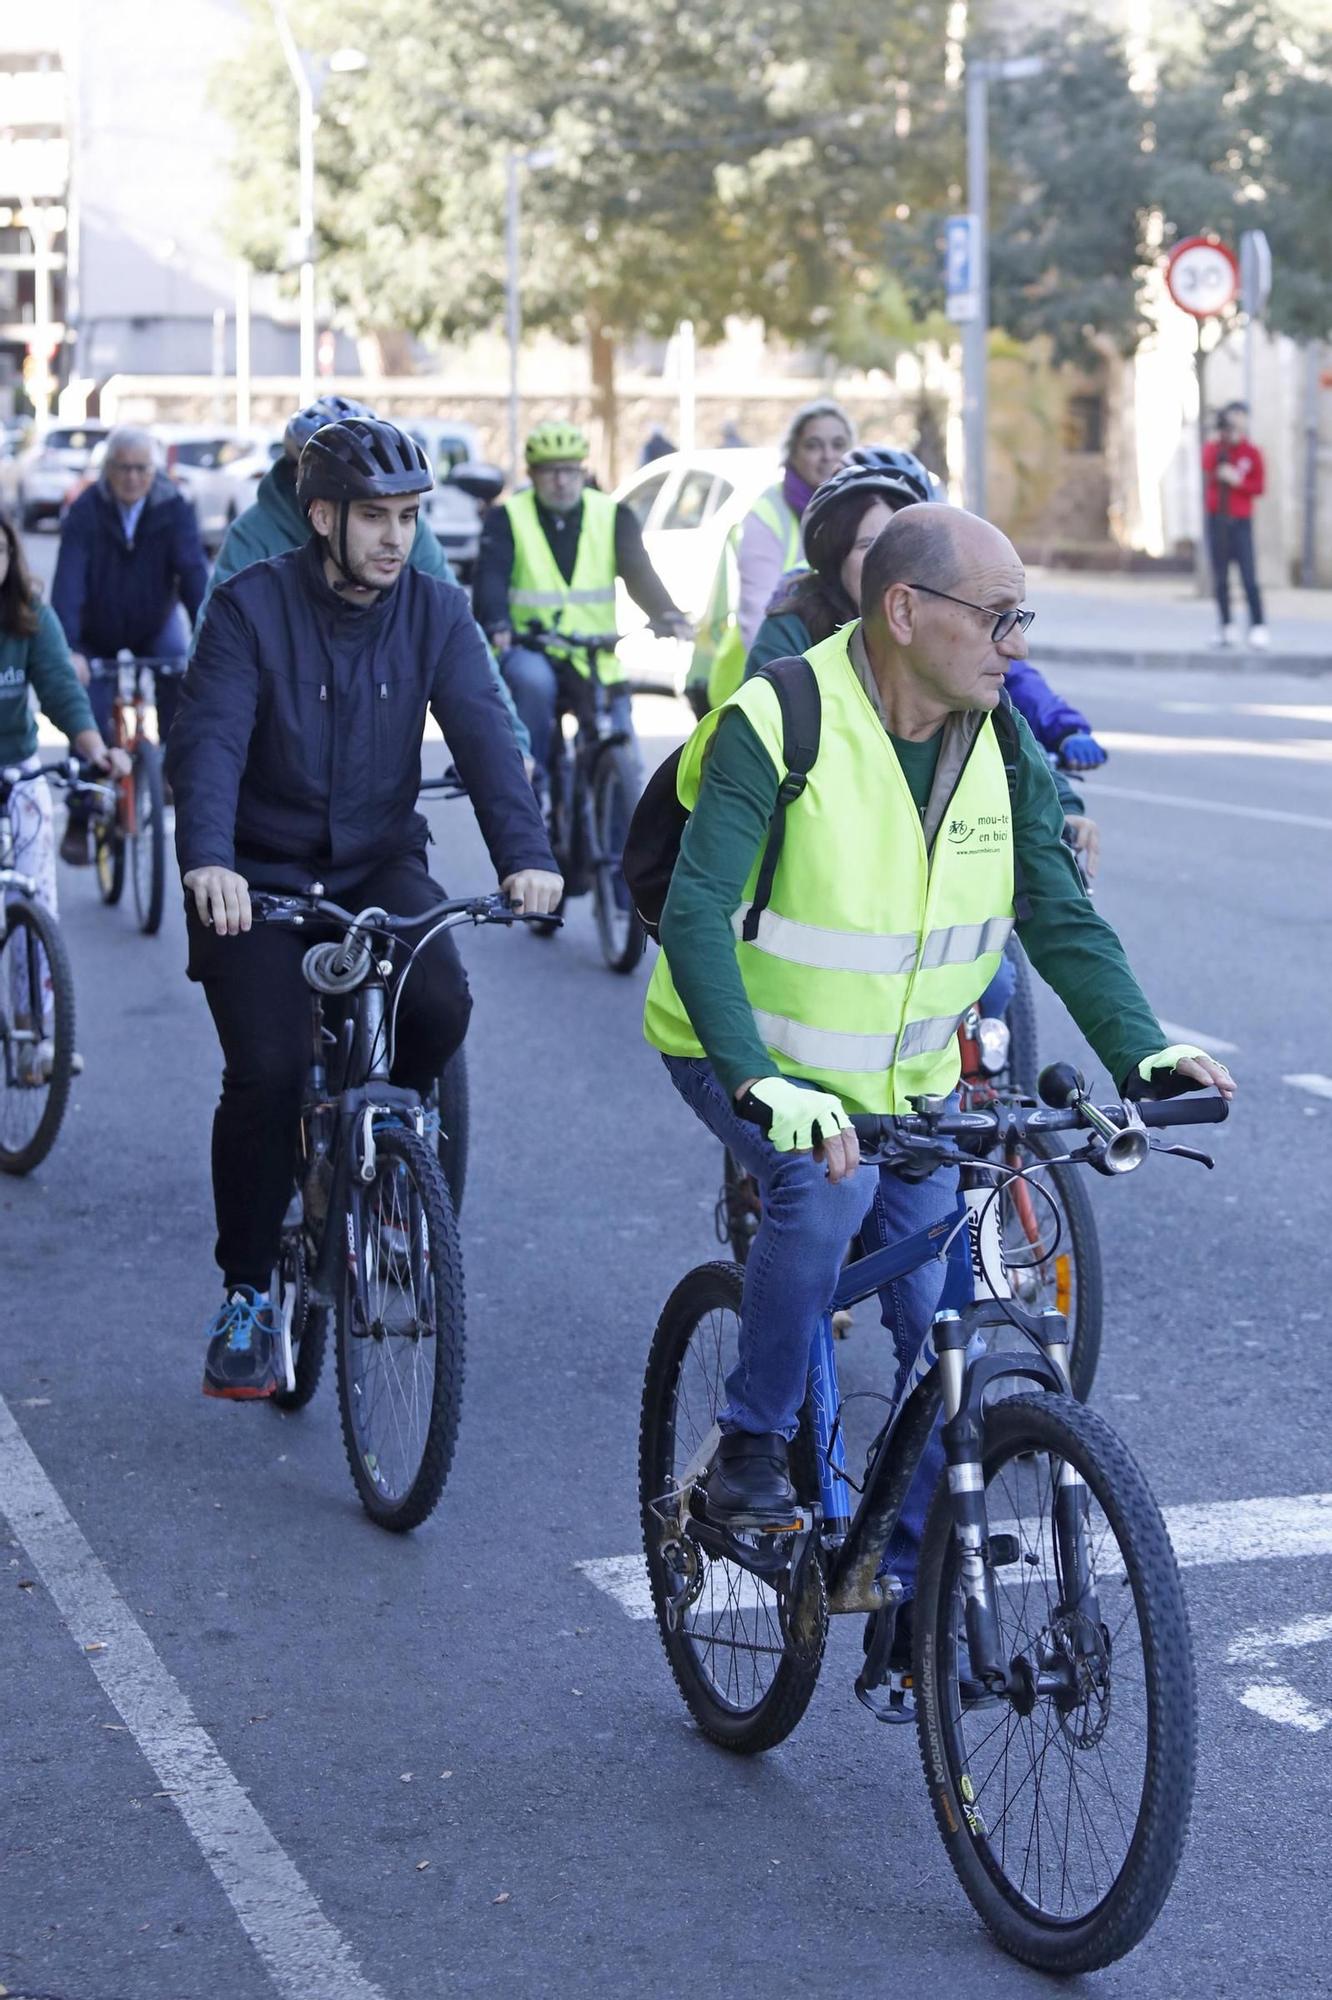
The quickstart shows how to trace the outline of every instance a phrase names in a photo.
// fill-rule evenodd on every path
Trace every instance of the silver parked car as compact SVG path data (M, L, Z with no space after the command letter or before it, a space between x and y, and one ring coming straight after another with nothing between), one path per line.
M12 457L0 461L0 495L25 531L33 528L43 519L58 519L70 493L85 474L95 448L107 438L110 427L96 420L83 423L52 426L43 440L35 440Z

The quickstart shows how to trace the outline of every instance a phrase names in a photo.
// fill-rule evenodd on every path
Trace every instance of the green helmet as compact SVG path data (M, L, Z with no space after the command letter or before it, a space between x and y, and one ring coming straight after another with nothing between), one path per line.
M526 461L529 466L539 466L557 462L580 462L588 456L590 447L588 438L582 429L566 420L551 420L538 425L528 436L525 449Z

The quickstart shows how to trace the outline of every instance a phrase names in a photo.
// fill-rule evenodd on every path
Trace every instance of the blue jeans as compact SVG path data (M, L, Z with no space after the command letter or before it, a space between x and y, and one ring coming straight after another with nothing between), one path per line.
M517 711L531 738L531 753L538 771L542 773L548 770L554 735L561 678L544 654L514 642L500 658L500 668L512 694ZM614 728L632 733L632 704L627 691L611 689L610 694L610 712Z
M759 1184L763 1211L745 1271L737 1363L726 1381L727 1403L718 1416L722 1430L795 1436L805 1391L811 1343L817 1320L827 1311L849 1243L859 1231L868 1250L913 1234L946 1217L957 1204L957 1170L943 1168L922 1183L910 1183L871 1165L835 1185L809 1153L778 1153L758 1127L743 1118L705 1060L665 1057L668 1074L687 1104ZM946 1266L935 1259L881 1289L882 1321L893 1337L900 1388L928 1332L945 1283ZM923 1516L944 1464L936 1431L922 1463L884 1560L912 1595Z
M1229 573L1232 561L1237 565L1248 606L1251 627L1264 625L1263 605L1256 575L1251 518L1238 519L1214 513L1207 517L1207 535L1220 622L1223 627L1231 623Z
M981 1015L986 1018L1001 1018L1005 1015L1016 988L1017 974L1013 960L1006 951L994 976L978 1003Z

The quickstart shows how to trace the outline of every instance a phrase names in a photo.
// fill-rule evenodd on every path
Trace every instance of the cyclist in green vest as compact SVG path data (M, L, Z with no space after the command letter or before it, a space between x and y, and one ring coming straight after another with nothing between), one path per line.
M740 685L746 657L780 579L802 561L801 518L815 490L832 475L855 441L855 427L839 403L826 398L806 405L795 412L782 447L782 476L758 500L727 537L686 680L685 694L699 716L720 705Z
M589 448L586 434L571 422L549 421L534 429L526 443L526 460L532 484L486 515L473 585L474 613L496 651L520 716L529 733L538 774L547 769L559 694L556 668L545 654L522 644L523 626L538 626L571 632L613 633L616 625L616 578L622 576L630 595L655 626L689 637L689 623L673 603L647 557L639 524L630 509L588 485L585 462ZM613 691L625 676L614 651L598 655L599 680ZM612 693L612 718L616 728L632 729L629 696ZM586 676L585 656L569 654L569 668Z
M1027 950L1121 1089L1235 1088L1226 1069L1197 1048L1171 1045L1133 977L1117 936L1087 896L1062 834L1063 814L1047 764L1021 717L1014 717L1020 757L1011 791L992 715L1032 614L1021 608L1024 570L1007 537L975 516L936 505L904 508L887 523L864 559L860 618L806 652L821 693L821 743L805 789L788 807L781 857L752 943L741 934L783 771L781 709L770 682L754 678L696 728L678 766L677 795L690 813L660 924L662 950L648 989L644 1027L684 1100L760 1183L763 1219L746 1270L738 1364L728 1379L720 1445L704 1484L709 1515L739 1529L782 1517L794 1504L786 1454L805 1389L811 1330L826 1306L852 1235L876 1247L941 1220L956 1204L956 1174L948 1169L915 1186L861 1165L848 1113L906 1111L917 1093L951 1095L959 1079L958 1022L989 984L1014 923ZM884 1289L883 1309L903 1378L928 1331L943 1283L935 1263ZM911 1596L923 1509L938 1473L939 1457L919 1475L887 1562ZM1015 918L1015 870L1023 880L1022 918Z

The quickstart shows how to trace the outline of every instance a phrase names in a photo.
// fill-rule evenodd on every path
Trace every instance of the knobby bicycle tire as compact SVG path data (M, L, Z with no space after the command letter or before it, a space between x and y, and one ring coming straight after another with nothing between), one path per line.
M26 1175L46 1158L56 1140L69 1099L75 1041L75 1005L73 977L67 950L57 922L43 906L23 898L9 901L5 907L6 935L0 947L0 979L9 980L19 937L25 935L28 945L29 1011L35 1006L38 1022L43 1016L34 948L45 956L51 980L51 1038L53 1045L53 1067L46 1088L46 1103L31 1136L21 1146L7 1147L0 1134L0 1170L15 1176ZM12 995L0 993L0 1019L11 1020ZM9 1096L8 1079L3 1086Z
M449 1189L455 1218L460 1215L466 1183L470 1137L470 1089L465 1047L460 1045L445 1065L438 1078L437 1087L440 1128L438 1144L438 1159Z
M313 1398L321 1378L327 1349L328 1307L311 1303L302 1227L284 1230L273 1294L275 1307L280 1314L285 1309L287 1287L291 1286L296 1294L292 1303L295 1387L278 1389L272 1400L276 1408L288 1413L302 1408Z
M1031 1777L1038 1795L1045 1767L1069 1770L1070 1802L1078 1770L1057 1704L1046 1696L1041 1754L1023 1778L1018 1753L1008 1762L1012 1709L1002 1699L970 1721L978 1739L967 1751L963 1702L958 1698L955 1592L960 1557L946 1485L937 1491L923 1538L915 1627L914 1669L920 1753L935 1817L952 1864L973 1906L1004 1949L1042 1972L1072 1974L1107 1966L1134 1948L1157 1918L1173 1882L1189 1828L1196 1748L1196 1695L1187 1609L1173 1550L1154 1498L1127 1448L1095 1413L1066 1397L1044 1395L1001 1401L985 1414L984 1459L986 1485L1009 1466L1043 1453L1079 1472L1113 1537L1120 1562L1109 1558L1100 1589L1103 1629L1114 1625L1116 1644L1107 1644L1102 1734L1073 1744L1079 1756L1098 1751L1100 1771L1087 1759L1095 1804L1109 1781L1103 1739L1116 1724L1127 1730L1133 1703L1123 1684L1127 1621L1135 1615L1142 1648L1144 1725L1139 1800L1130 1835L1116 1804L1125 1854L1112 1882L1091 1908L1069 1920L1037 1908L1025 1891L1031 1841L1022 1862L1023 1884L1014 1883L994 1847L1007 1844L1006 1817L979 1760L987 1751L992 1767L1015 1781L1014 1805ZM1080 1803L1080 1823L1068 1805L1065 1842L1083 1843L1095 1873L1094 1832ZM1026 1541L1046 1527L1019 1519L1008 1523ZM1045 1842L1058 1837L1058 1810L1045 1820ZM1021 1818L1015 1818L1013 1871L1017 1871ZM1020 1807L1039 1820L1039 1797ZM991 1586L1004 1598L995 1580L1008 1572L989 1568ZM1080 1704L1064 1714L1076 1729ZM1039 1887L1043 1869L1038 1847L1035 1867Z
M1009 943L1008 952L1016 974L1015 987L1005 1015L1010 1035L1010 1047L1005 1073L1010 1086L1031 1097L1036 1096L1039 1062L1036 1009L1030 964L1019 942L1014 937Z
M1062 1210L1060 1238L1053 1261L1068 1257L1072 1260L1068 1304L1060 1298L1062 1274L1056 1270L1056 1297L1046 1301L1069 1313L1070 1373L1073 1395L1083 1403L1089 1399L1099 1361L1103 1333L1104 1297L1103 1271L1095 1212L1086 1181L1086 1170L1069 1165L1049 1164L1036 1179L1036 1187L1049 1182ZM1019 1152L1054 1161L1062 1150L1052 1137L1034 1132L1025 1135ZM1036 1227L1044 1233L1048 1225L1048 1209L1044 1197L1034 1190L1030 1196ZM1010 1240L1010 1230L1005 1226L1005 1249L1010 1260L1023 1254L1021 1235ZM1020 1289L1021 1272L1011 1260L1007 1275L1016 1292Z
M603 958L609 970L621 974L630 974L642 958L647 943L643 923L627 894L618 855L613 862L603 861L596 868L593 887L596 922ZM597 762L593 782L592 810L597 852L604 854L613 842L611 800L613 792L619 792L625 828L641 791L641 772L636 754L628 743L606 744ZM617 900L617 884L623 905Z
M161 925L164 904L166 863L162 753L155 743L141 737L134 749L135 832L130 841L130 869L133 881L136 913L142 934L155 935ZM144 882L145 862L147 875L146 891Z
M715 1262L695 1268L678 1283L662 1310L652 1341L645 1378L640 1424L639 1473L641 1522L649 1582L659 1633L678 1690L702 1732L718 1745L745 1755L766 1751L786 1738L801 1720L816 1687L827 1631L827 1605L817 1578L816 1638L797 1649L791 1645L781 1604L764 1605L764 1630L782 1637L782 1649L769 1686L752 1702L727 1701L702 1663L699 1650L682 1622L673 1628L667 1615L668 1573L662 1550L662 1524L651 1503L667 1492L679 1465L677 1444L687 1460L697 1440L676 1438L676 1407L681 1375L696 1332L709 1313L739 1315L743 1273L732 1263ZM792 1479L802 1500L817 1500L818 1482L810 1415L806 1408L791 1456ZM698 1409L695 1421L705 1430L716 1414Z
M433 1288L429 1312L434 1327L415 1344L434 1348L427 1368L432 1398L414 1469L405 1491L388 1498L374 1468L379 1455L363 1438L372 1419L361 1373L373 1356L358 1357L357 1350L377 1341L386 1378L391 1372L384 1336L357 1329L356 1313L370 1323L368 1243L376 1226L372 1205L383 1173L369 1186L354 1180L349 1201L349 1238L357 1249L345 1268L337 1299L337 1377L343 1437L352 1476L364 1508L379 1525L399 1533L419 1526L436 1507L449 1473L458 1429L464 1362L464 1290L457 1229L446 1181L438 1162L422 1138L402 1127L386 1126L375 1131L378 1159L405 1170L420 1210L422 1258Z

